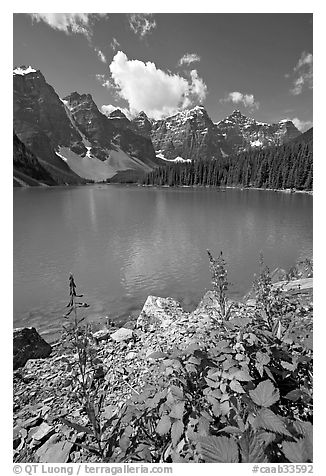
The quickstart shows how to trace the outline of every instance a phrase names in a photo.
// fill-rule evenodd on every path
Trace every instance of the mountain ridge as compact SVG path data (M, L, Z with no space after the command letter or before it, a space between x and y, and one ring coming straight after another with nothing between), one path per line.
M158 166L171 162L189 162L193 160L219 160L248 150L284 144L302 135L290 120L284 120L274 124L263 123L242 114L239 110L235 110L223 120L214 123L202 104L178 112L163 119L157 120L150 119L143 110L130 119L118 108L106 115L100 112L90 93L72 92L61 99L52 86L48 84L40 70L30 67L23 66L14 69L14 129L19 139L35 156L55 179L56 183L83 183L88 180L100 181L110 179L118 174L125 176L129 170L133 174L142 172L146 173Z

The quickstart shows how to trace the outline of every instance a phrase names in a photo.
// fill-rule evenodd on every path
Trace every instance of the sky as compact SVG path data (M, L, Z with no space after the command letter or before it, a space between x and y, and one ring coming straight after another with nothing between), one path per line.
M131 116L143 110L152 118L159 119L181 110L200 104L204 105L213 121L217 122L238 109L244 114L263 122L273 123L285 119L291 119L302 132L312 126L313 112L312 79L313 57L313 15L304 13L236 13L232 14L220 13L123 14L57 13L13 14L13 66L27 65L39 69L61 98L74 91L91 94L99 109L107 114L118 107Z

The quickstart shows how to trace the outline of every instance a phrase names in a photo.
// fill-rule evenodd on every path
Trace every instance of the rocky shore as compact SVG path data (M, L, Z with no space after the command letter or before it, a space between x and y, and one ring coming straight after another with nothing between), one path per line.
M32 329L14 330L14 376L13 441L15 462L37 462L56 463L100 461L96 455L92 455L83 447L88 435L81 428L87 426L87 416L81 405L71 394L71 380L69 370L78 357L70 352L63 338L51 347ZM183 310L179 303L172 298L148 297L138 318L119 329L109 326L93 334L95 352L103 363L103 367L96 377L102 381L105 392L104 412L107 418L117 412L131 395L139 393L142 388L150 379L154 369L157 365L157 359L151 357L155 353L175 349L183 349L194 343L199 347L206 345L217 334L214 322L219 319L219 305L213 293L209 290L202 299L196 310L190 313ZM296 279L286 283L286 293L296 293L300 300L300 311L307 319L312 320L312 278L306 273L297 273L291 277ZM248 296L246 301L233 303L232 319L252 316L255 302L252 296ZM74 429L66 425L62 419L69 418L82 427ZM274 277L283 276L279 271Z

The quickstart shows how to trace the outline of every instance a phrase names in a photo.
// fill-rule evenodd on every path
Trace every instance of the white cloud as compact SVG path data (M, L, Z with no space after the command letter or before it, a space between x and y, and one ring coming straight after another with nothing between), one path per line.
M116 38L114 36L113 39L110 45L113 51L116 51L117 49L120 45L120 44Z
M314 126L312 121L303 121L296 117L294 118L288 118L286 119L292 121L295 126L299 131L304 132Z
M115 85L114 84L111 80L107 78L105 74L95 74L96 78L102 85L102 86L107 88L108 89L115 89Z
M88 13L31 13L27 15L30 15L34 21L39 22L43 21L48 24L51 28L59 30L65 32L66 34L79 33L85 35L89 40L92 35L92 26L94 22L101 17L107 16L103 13L94 14Z
M97 53L98 57L99 58L101 62L106 63L107 61L105 56L103 52L99 49L95 48L95 52Z
M235 104L243 104L243 106L248 108L251 109L258 109L260 105L258 101L255 101L254 95L252 94L246 94L237 91L231 92L225 97L227 98L225 98L220 100L220 102L231 102Z
M291 95L299 95L306 89L312 89L313 85L313 56L311 53L303 52L297 63L293 69L293 86L290 90Z
M186 64L188 65L195 62L199 62L201 58L200 57L200 56L195 53L187 53L180 58L180 59L178 63L180 66L184 64Z
M149 13L134 13L129 15L129 25L131 29L134 33L138 35L142 38L143 37L154 29L156 28L156 22L153 16L153 14Z
M144 62L137 60L129 60L123 52L118 51L114 57L109 67L114 84L120 97L128 102L131 113L136 113L142 110L149 116L156 119L175 113L178 109L187 107L198 101L203 102L206 96L207 88L204 82L198 75L196 70L191 70L189 80L177 74L173 74L165 72L157 68L155 64L151 62Z
M132 116L127 108L119 107L121 106L115 106L111 104L107 105L102 105L101 108L102 113L109 117L110 113L118 109L124 113L129 120L130 118L131 120Z

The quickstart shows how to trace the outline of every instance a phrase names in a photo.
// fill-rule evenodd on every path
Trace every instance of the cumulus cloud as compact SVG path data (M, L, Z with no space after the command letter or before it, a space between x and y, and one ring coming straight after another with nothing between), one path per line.
M303 52L297 63L293 69L292 78L293 76L293 85L289 92L293 95L300 95L304 90L308 89L312 89L313 85L313 56L311 53Z
M204 82L198 75L196 70L190 71L189 80L177 74L168 73L158 69L154 63L150 62L145 63L139 60L129 60L124 52L118 51L109 66L112 80L120 97L128 102L131 113L136 113L142 110L149 116L155 119L159 119L165 116L170 115L176 112L181 108L188 107L198 101L203 102L206 96L207 88Z
M120 44L116 38L114 36L110 45L113 51L116 51L117 49L120 45Z
M101 109L102 113L108 116L114 111L118 109L125 114L128 119L131 119L132 117L129 110L126 108L121 107L119 106L115 106L111 104L107 105L102 105Z
M27 15L30 15L34 21L39 22L43 21L48 24L51 28L65 32L66 34L79 33L84 35L88 38L91 38L92 34L92 27L94 22L101 17L105 17L107 15L104 13L93 14L89 13L31 13Z
M101 62L106 63L107 61L105 56L103 52L99 49L95 48L95 52L97 53L98 57L99 58Z
M185 64L188 65L195 62L199 62L201 58L200 57L200 56L195 53L186 53L186 54L181 57L178 63L180 67L181 66Z
M291 120L293 123L297 128L299 130L302 132L304 132L309 129L313 126L313 122L311 121L305 121L298 119L300 118L294 117L296 118L287 118L287 120Z
M253 110L254 109L258 109L259 107L259 102L255 100L254 96L253 94L249 94L243 93L236 91L228 93L228 95L223 99L219 101L221 102L231 102L235 104L241 104L245 107Z
M156 28L156 22L152 13L134 13L129 15L129 25L131 29L134 33L142 38Z

